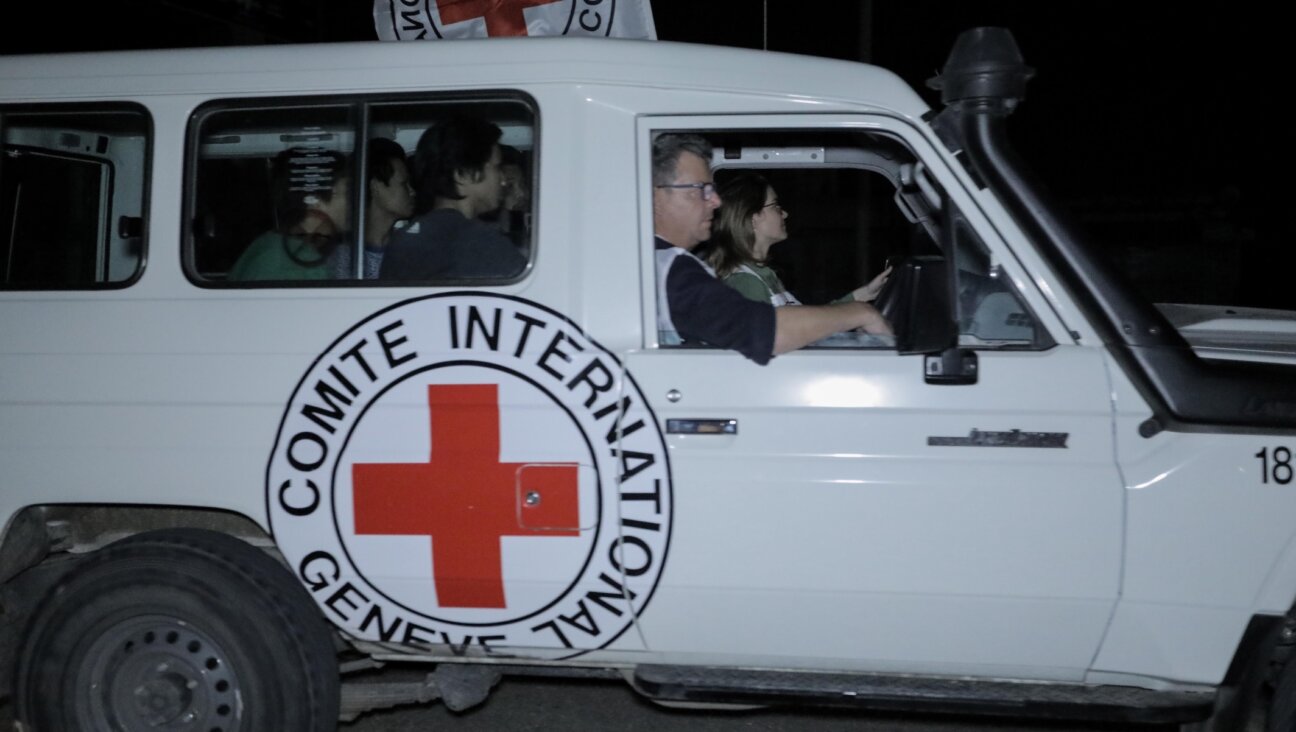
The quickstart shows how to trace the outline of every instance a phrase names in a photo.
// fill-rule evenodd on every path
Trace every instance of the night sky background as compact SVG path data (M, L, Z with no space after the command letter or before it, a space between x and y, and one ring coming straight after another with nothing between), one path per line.
M1289 194L1296 157L1283 108L1291 73L1290 33L1280 21L1277 7L1248 1L1217 4L995 0L870 0L866 2L795 0L651 0L660 40L721 44L868 61L895 71L935 106L940 98L924 84L940 69L959 30L981 25L1010 27L1036 75L1010 124L1011 138L1038 175L1096 244L1109 253L1151 299L1296 309L1296 290L1289 274L1296 261ZM332 4L297 0L120 0L88 3L25 3L24 21L11 15L0 24L0 54L16 53L365 40L376 40L370 0L336 0Z

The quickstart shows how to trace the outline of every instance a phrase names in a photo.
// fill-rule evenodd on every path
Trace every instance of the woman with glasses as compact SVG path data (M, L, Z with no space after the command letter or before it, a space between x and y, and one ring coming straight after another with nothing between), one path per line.
M786 222L788 214L780 205L776 193L764 177L754 172L740 170L718 186L722 203L717 213L706 259L719 278L749 299L780 306L801 304L793 294L786 289L774 271L765 264L771 246L787 238ZM862 301L869 302L875 299L892 271L888 268L867 284L840 298L836 302Z

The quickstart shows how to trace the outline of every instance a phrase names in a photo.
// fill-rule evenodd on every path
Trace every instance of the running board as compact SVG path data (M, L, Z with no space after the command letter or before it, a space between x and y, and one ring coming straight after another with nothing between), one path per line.
M637 692L658 701L760 705L781 704L850 707L882 711L915 711L1058 719L1076 719L1149 723L1180 723L1202 720L1211 715L1215 700L1214 691L1156 691L1136 687L1007 681L964 678L784 671L740 670L726 668L656 665L638 665L631 681Z

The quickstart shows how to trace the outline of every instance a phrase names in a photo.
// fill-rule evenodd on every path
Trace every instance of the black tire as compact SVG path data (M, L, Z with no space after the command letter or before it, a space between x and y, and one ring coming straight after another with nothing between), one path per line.
M38 732L92 732L173 729L230 732L308 732L337 729L339 697L338 667L332 632L303 588L285 568L263 552L234 537L204 530L176 529L144 533L114 543L87 558L49 593L32 617L18 659L15 700L18 717Z

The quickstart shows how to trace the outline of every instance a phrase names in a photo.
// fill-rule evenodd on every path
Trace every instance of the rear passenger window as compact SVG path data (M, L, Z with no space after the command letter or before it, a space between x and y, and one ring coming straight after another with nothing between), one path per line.
M485 285L510 283L524 275L531 257L536 144L534 107L521 98L462 100L361 100L342 103L220 104L200 110L191 129L191 166L188 214L191 229L186 261L190 277L201 284L258 287L389 285Z
M103 106L87 107L0 108L0 139L3 143L0 159L0 288L13 290L32 289L94 289L125 286L139 274L144 255L144 205L150 124L147 115L135 106Z

